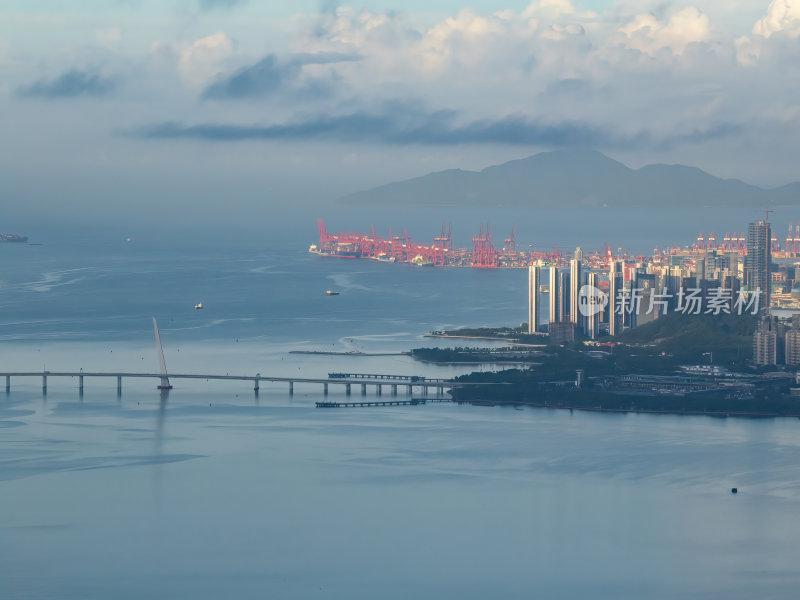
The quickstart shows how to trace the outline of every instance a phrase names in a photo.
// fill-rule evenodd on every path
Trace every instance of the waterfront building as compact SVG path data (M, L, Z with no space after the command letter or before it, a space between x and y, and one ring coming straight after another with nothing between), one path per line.
M638 268L632 284L631 307L631 327L637 327L646 323L652 322L657 317L656 310L660 310L658 305L652 305L652 294L656 292L656 281L654 275L641 272Z
M582 285L582 264L580 258L574 258L570 260L570 309L569 314L570 320L575 326L580 334L584 331L582 315L579 310L579 296ZM582 253L579 247L575 252L575 257L582 257Z
M566 270L559 270L558 273L558 321L569 321L570 297L570 273Z
M777 364L777 333L773 320L768 317L762 317L758 325L754 335L753 341L754 361L757 366L773 365Z
M528 276L528 333L535 333L539 331L538 327L540 310L539 307L540 268L537 266L530 266Z
M599 334L600 318L602 311L599 311L585 317L587 336L591 339L595 339ZM597 273L589 273L587 279L588 285L599 289L598 284L599 282Z
M759 305L759 312L769 312L769 291L771 279L770 275L771 259L771 231L769 222L759 220L748 225L747 248L747 255L745 259L745 282L749 291L760 290L761 294Z
M787 365L800 366L800 315L796 314L792 316L792 328L785 333L785 361Z
M611 261L609 268L609 296L608 311L609 335L614 336L621 332L622 326L622 301L623 281L622 264L618 261Z
M549 322L551 323L559 321L561 319L561 315L559 311L560 305L560 299L559 295L560 291L559 272L556 266L551 266L549 270Z

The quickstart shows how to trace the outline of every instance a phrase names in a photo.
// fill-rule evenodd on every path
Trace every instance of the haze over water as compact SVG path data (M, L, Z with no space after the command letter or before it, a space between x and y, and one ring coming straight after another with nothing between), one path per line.
M797 592L800 421L793 419L757 420L614 414L433 404L413 407L319 410L320 388L299 383L292 398L283 384L264 384L257 399L248 382L175 381L167 403L161 403L153 381L125 380L118 400L113 380L88 380L82 400L74 380L51 378L45 397L39 379L13 379L11 395L0 395L0 595L4 598L262 598L589 598L790 598ZM44 246L2 245L0 354L4 370L157 370L149 316L157 315L170 371L323 376L336 371L452 376L482 366L438 367L414 362L405 356L345 357L288 354L293 348L394 352L434 343L422 335L438 327L517 324L525 318L525 272L520 270L429 269L310 256L306 251L315 234L313 218L290 220L285 232L230 240L180 234L153 239L134 231L131 243L113 233L86 238L35 235ZM325 289L338 289L340 297L325 297ZM334 387L329 399L345 397Z

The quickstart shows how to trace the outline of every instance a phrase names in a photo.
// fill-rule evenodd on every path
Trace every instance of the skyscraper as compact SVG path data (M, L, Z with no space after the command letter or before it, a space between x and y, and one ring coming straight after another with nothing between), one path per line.
M620 332L622 320L622 312L620 307L621 301L619 297L623 287L623 282L622 263L617 261L611 261L609 269L609 303L608 307L609 313L609 335L614 336Z
M759 220L748 225L747 254L745 261L745 279L749 292L760 290L761 294L759 301L759 312L768 312L769 308L770 267L771 263L771 231L769 222Z
M534 333L538 331L539 313L539 297L540 275L540 271L538 266L529 266L528 296L528 333Z
M549 323L554 323L560 320L559 308L560 304L559 294L560 290L559 273L558 269L554 266L549 267Z
M579 311L579 296L582 285L582 266L580 258L574 258L570 260L570 320L576 327L579 332L584 331L581 315ZM579 247L576 251L576 256L583 256Z
M596 312L585 317L587 326L586 329L587 336L591 339L595 339L599 335L600 317L600 312ZM588 285L598 289L598 275L595 273L588 273Z
M559 321L562 322L566 321L569 314L570 292L570 273L566 270L558 270L558 307Z

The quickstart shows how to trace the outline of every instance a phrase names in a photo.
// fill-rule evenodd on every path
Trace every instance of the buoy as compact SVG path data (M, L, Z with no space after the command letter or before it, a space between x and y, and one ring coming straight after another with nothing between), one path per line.
M732 494L737 494L738 492L738 488L734 487L730 489Z

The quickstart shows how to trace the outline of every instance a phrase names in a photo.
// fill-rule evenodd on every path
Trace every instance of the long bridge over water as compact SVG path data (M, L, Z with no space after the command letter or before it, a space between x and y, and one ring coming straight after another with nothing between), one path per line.
M376 395L382 396L384 386L388 386L392 396L397 396L399 387L405 387L407 394L412 395L416 386L426 397L431 389L435 390L437 396L443 396L446 389L451 390L456 387L493 384L457 382L449 379L440 379L403 375L351 373L329 373L327 378L273 376L259 374L251 375L167 373L160 336L155 316L153 319L154 333L160 368L160 373L110 372L70 371L21 371L0 373L0 378L5 377L5 390L8 395L11 391L11 378L41 378L43 395L47 394L48 378L78 378L78 393L83 395L85 378L109 378L116 379L118 396L122 394L122 381L126 378L138 378L157 379L161 382L157 387L163 394L172 389L169 379L196 379L252 382L255 394L259 393L261 382L288 383L289 394L293 396L295 383L322 384L324 395L328 395L330 385L344 386L346 395L351 396L353 385L360 386L362 396L367 394L367 386L374 386Z
M193 379L253 382L253 391L258 394L261 382L278 383L287 383L290 396L294 393L294 383L322 384L324 395L328 394L329 386L344 386L346 395L351 395L353 386L360 386L361 395L366 395L368 386L374 387L376 395L382 395L384 387L388 387L391 395L396 396L399 390L404 388L407 394L412 395L415 387L427 396L431 390L435 390L437 396L442 396L446 390L465 385L480 385L453 381L446 379L435 379L413 376L378 374L332 373L326 378L273 376L269 375L235 375L168 373L168 379ZM12 378L41 378L43 395L47 393L49 378L77 378L79 394L84 392L84 378L97 378L116 379L117 394L121 396L123 379L134 378L156 379L163 382L165 373L107 372L69 371L48 371L21 371L0 373L0 378L5 377L5 391L10 394Z

